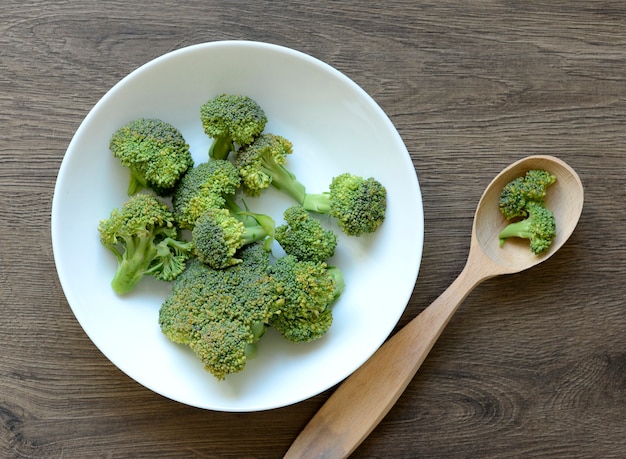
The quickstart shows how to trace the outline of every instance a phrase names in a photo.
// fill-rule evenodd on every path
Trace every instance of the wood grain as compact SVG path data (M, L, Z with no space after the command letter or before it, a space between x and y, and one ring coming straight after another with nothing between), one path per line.
M293 406L261 413L221 413L195 409L164 399L134 382L112 365L88 339L71 312L56 277L49 230L52 193L63 154L82 119L107 90L136 67L165 52L191 44L222 39L249 39L281 44L312 54L344 72L375 98L399 130L412 157L424 198L425 244L418 282L399 327L431 303L460 272L467 254L473 212L484 187L502 167L528 154L550 154L564 159L578 171L586 188L586 203L580 225L564 249L547 263L522 274L486 281L466 299L398 403L352 456L405 458L626 457L626 323L623 288L626 265L625 197L626 193L626 3L619 1L579 2L418 1L392 0L382 3L348 0L342 2L152 1L3 0L0 17L0 457L152 457L280 457L333 390Z
M300 433L285 455L285 459L347 457L361 444L395 404L415 375L449 322L464 300L479 284L494 277L518 273L545 262L562 247L575 229L580 217L584 201L584 189L575 171L556 157L543 155L526 157L506 167L487 186L478 204L474 218L467 262L459 275L444 292L419 314L387 340L361 367L343 381ZM555 210L554 217L559 230L549 249L538 257L530 253L527 244L505 246L504 250L498 247L498 235L507 224L497 210L501 191L505 185L529 170L548 170L557 178L546 201L548 207Z

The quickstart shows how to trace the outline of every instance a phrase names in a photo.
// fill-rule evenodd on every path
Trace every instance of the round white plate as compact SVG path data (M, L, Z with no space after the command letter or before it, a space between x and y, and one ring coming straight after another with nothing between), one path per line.
M421 194L414 167L402 139L382 109L361 88L343 74L311 56L276 45L243 41L227 41L195 45L169 53L141 66L115 85L89 112L70 143L58 174L52 208L52 241L58 275L69 304L85 332L108 359L137 382L166 397L197 407L223 411L255 411L282 407L312 397L340 382L367 360L387 338L401 316L412 293L420 265L423 242L423 211ZM158 310L171 285L146 277L135 291L124 297L116 296L109 285L117 265L113 256L99 243L98 222L127 199L128 172L110 152L107 145L113 132L128 121L141 117L158 117L178 127L190 145L196 163L206 161L211 140L203 133L199 117L200 105L220 93L246 94L256 100L264 109L269 120L265 131L285 136L295 144L288 166L312 193L325 191L333 176L346 172L379 179L388 190L387 218L375 234L352 239L340 233L337 252L331 261L345 273L346 290L334 307L334 323L325 338L311 344L290 344L271 329L259 343L257 357L249 362L243 372L228 376L225 381L216 381L187 347L171 343L159 330ZM269 213L280 224L283 210L293 203L271 189L261 198L246 200L252 211ZM324 221L332 229L333 221Z

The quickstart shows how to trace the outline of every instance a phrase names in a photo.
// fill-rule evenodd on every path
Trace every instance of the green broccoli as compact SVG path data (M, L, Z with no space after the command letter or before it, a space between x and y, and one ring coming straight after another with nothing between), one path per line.
M275 231L274 237L287 254L295 256L298 260L305 261L315 261L319 262L324 261L333 256L337 245L337 236L333 231L324 229L320 221L309 214L302 206L296 205L285 210L283 215L285 220L285 224L278 226Z
M196 220L209 209L216 208L224 208L228 197L234 195L240 184L240 178L238 172L231 162L224 160L212 160L200 164L188 171L180 181L173 194L172 201L174 218L182 229L193 229Z
M224 268L241 262L241 259L234 257L235 253L243 246L266 239L271 242L271 237L274 232L274 220L266 215L244 211L237 206L232 199L228 199L227 208L209 209L196 220L192 233L192 240L195 252L199 259L213 268L218 269Z
M501 192L499 200L499 206L502 213L507 220L511 220L518 217L527 217L527 212L526 207L528 203L533 202L543 204L547 193L547 188L556 181L556 177L550 173L544 170L536 169L538 170L530 170L523 176L515 179L505 185Z
M293 146L291 142L282 136L267 133L259 135L250 145L238 150L234 163L241 177L241 188L248 196L259 196L262 191L271 185L284 192L298 203L302 203L306 195L306 187L298 181L294 174L285 167L287 156L293 153Z
M300 261L294 256L288 255L277 260L270 268L269 280L264 286L271 300L269 324L277 330L288 340L294 342L308 342L321 338L331 326L333 319L331 306L344 290L344 280L341 272L338 268L329 266L324 262Z
M250 144L263 130L267 122L267 118L261 107L251 98L241 95L222 94L206 102L201 108L200 112L203 129L206 134L214 139L209 151L209 157L213 159L226 159L230 153L235 150L235 144L242 146Z
M339 226L348 236L359 236L374 232L384 220L386 209L386 190L382 184L373 178L366 179L346 172L332 179L328 192L317 194L307 193L306 187L285 167L287 156L293 151L291 142L280 136L272 134L262 134L251 144L237 151L235 163L241 177L241 188L248 195L256 196L271 185L285 193L308 211L323 214L328 214L336 219Z
M269 318L269 304L262 287L266 284L269 261L269 253L259 244L251 244L241 249L240 254L243 262L225 269L215 270L196 258L190 261L187 268L173 283L172 290L162 305L159 312L159 324L163 333L173 342L188 345L201 360L206 370L212 373L217 379L222 380L229 374L244 370L247 360L256 356L256 344L265 332Z
M184 173L194 164L189 148L181 132L170 124L158 119L149 119L141 118L130 122L120 128L115 132L110 140L109 148L115 157L119 158L121 164L130 169L130 178L127 192L130 197L145 188L150 188L161 196L169 196Z
M503 246L507 238L514 237L530 239L530 250L535 254L539 254L547 250L550 246L556 234L556 225L553 212L546 207L536 202L531 202L526 204L525 210L528 216L525 219L511 223L503 229L499 235L500 242L500 246Z
M116 293L125 294L131 291L145 275L151 275L163 281L173 281L185 268L185 262L191 255L192 244L178 238L178 230L175 225L172 213L167 206L152 195L136 194L120 207L112 211L109 218L101 221L99 227L101 243L114 254L119 264L111 284Z
M525 181L527 198L533 202L544 203L547 193L548 187L556 182L556 176L545 170L538 169L528 170L525 176Z
M336 219L339 227L349 236L359 236L374 232L384 221L386 210L386 189L382 184L373 178L365 178L348 173L344 173L332 179L328 192L320 194L307 194L302 206L308 210L320 213L327 213Z

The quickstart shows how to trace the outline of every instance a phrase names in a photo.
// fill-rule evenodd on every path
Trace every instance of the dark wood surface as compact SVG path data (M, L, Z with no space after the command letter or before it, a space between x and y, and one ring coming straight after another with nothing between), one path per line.
M619 1L396 1L290 2L2 0L0 18L0 457L84 458L89 457L280 457L332 390L295 405L266 412L228 413L199 410L165 399L136 383L115 367L96 349L76 320L64 296L55 271L49 228L53 187L65 150L82 119L107 90L136 67L166 52L192 44L225 39L249 39L285 45L310 54L338 68L372 95L393 121L410 151L423 193L425 216L425 246L416 289L398 326L405 324L440 294L461 270L466 256L474 209L484 187L502 167L528 154L553 154L576 168L586 188L586 203L578 229L563 249L550 261L522 274L487 281L469 296L398 403L353 456L401 458L626 457L626 312L624 293L626 258L626 175L626 3Z

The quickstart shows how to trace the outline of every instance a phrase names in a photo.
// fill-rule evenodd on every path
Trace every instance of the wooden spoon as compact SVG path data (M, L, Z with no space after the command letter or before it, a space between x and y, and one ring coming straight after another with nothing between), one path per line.
M423 362L452 316L469 293L481 282L498 275L516 273L545 261L563 245L575 229L582 211L584 196L583 186L576 172L561 160L550 156L530 156L512 164L501 172L489 185L481 198L475 214L467 263L459 275L441 296L389 340L362 366L341 384L299 435L286 454L285 458L340 458L349 456L378 424L396 402ZM507 223L499 211L498 201L501 190L507 183L531 169L546 169L557 177L557 182L549 188L546 204L554 212L557 228L557 235L548 251L539 256L530 253L527 240L508 239L503 247L499 246L499 233Z

